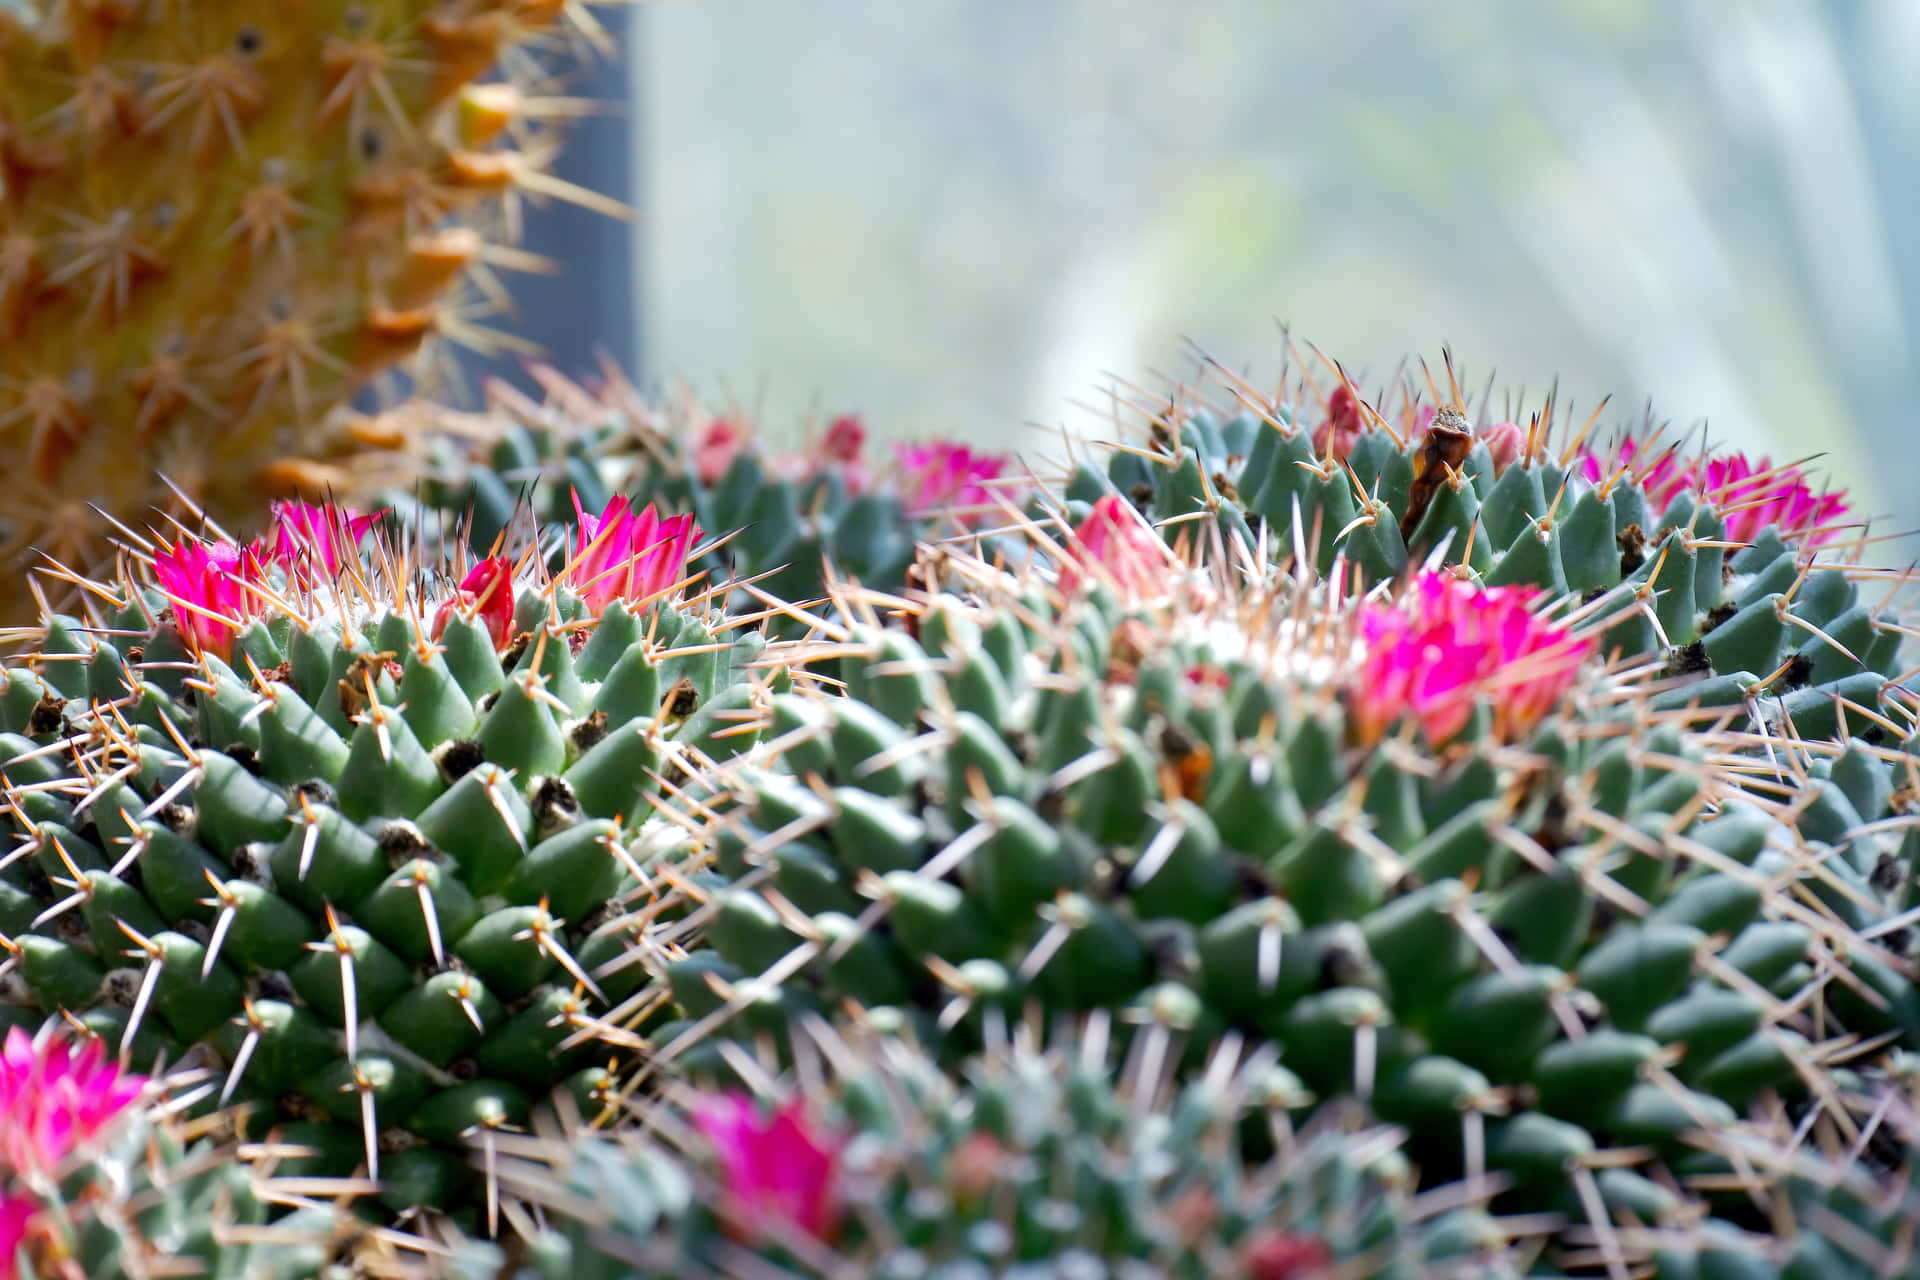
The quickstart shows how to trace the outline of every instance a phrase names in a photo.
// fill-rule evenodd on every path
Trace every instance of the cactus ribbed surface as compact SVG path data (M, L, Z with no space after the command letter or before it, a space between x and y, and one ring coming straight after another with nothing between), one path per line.
M1452 1280L1511 1272L1518 1257L1502 1227L1473 1203L1413 1203L1413 1176L1394 1131L1327 1114L1296 1133L1272 1119L1300 1090L1269 1053L1223 1043L1195 1082L1169 1089L1144 1034L1123 1074L1083 1048L1114 1029L1086 1027L1048 1051L1025 1035L967 1060L955 1074L909 1042L867 1026L841 1036L821 1024L804 1029L818 1057L811 1084L776 1108L732 1096L685 1090L635 1110L644 1132L680 1139L682 1152L652 1138L519 1143L500 1173L505 1186L565 1210L549 1235L535 1237L512 1280L607 1280L746 1272L743 1254L783 1268L768 1274L906 1277L1253 1277L1269 1280L1358 1273L1390 1280ZM810 1159L836 1167L845 1198L828 1211L793 1205L780 1195L784 1169Z
M595 1055L576 1035L640 979L639 971L594 975L661 891L648 869L661 847L648 796L754 740L736 724L760 697L760 637L710 632L698 593L682 596L681 565L699 530L677 523L673 540L655 541L652 509L635 514L620 500L588 522L594 533L561 549L558 575L491 557L456 576L407 560L386 538L362 552L368 521L323 508L281 507L274 536L246 549L185 537L147 547L155 565L102 592L97 619L51 618L35 658L7 669L0 691L0 739L16 846L0 863L0 1024L32 1028L66 1019L94 1031L136 1068L186 1061L215 1071L219 1101L250 1105L287 1140L317 1147L312 1169L379 1177L392 1207L455 1204L466 1135L522 1122L531 1103Z
M527 263L507 246L524 194L590 200L542 171L554 147L542 54L567 6L556 0L324 0L294 4L134 0L44 4L0 7L0 345L0 444L20 480L0 532L4 621L28 622L21 570L46 555L85 573L110 563L109 528L91 508L138 521L152 504L175 505L162 476L223 518L247 515L261 490L314 492L346 478L329 456L393 443L353 436L335 411L372 378L444 338L481 340L471 321L487 309L475 273Z
M1568 1216L1603 1236L1611 1266L1627 1247L1607 1229L1616 1212L1676 1225L1707 1215L1731 1230L1765 1224L1739 1196L1694 1189L1745 1168L1724 1137L1780 1113L1848 1133L1898 1081L1883 1056L1838 1046L1920 1047L1920 1005L1906 956L1919 843L1901 814L1919 772L1913 696L1874 673L1870 692L1850 686L1860 738L1832 738L1833 706L1786 706L1794 740L1770 699L1710 709L1728 724L1700 725L1703 675L1679 686L1644 665L1604 665L1605 621L1534 592L1428 571L1354 604L1339 576L1322 584L1238 563L1192 573L1110 496L1064 544L1061 573L1008 574L947 554L921 572L951 585L888 602L893 626L852 589L806 655L833 659L846 689L822 695L803 678L774 699L765 747L706 779L739 802L712 824L713 877L690 884L706 950L648 957L686 1018L653 1036L711 1070L724 1066L713 1031L756 1043L800 1017L852 1005L889 1010L957 1060L1027 1008L1051 1019L1099 1009L1180 1032L1196 1070L1222 1034L1265 1039L1315 1095L1358 1099L1411 1134L1409 1152L1428 1181L1493 1170L1511 1182L1499 1205ZM1581 1257L1576 1235L1560 1235L1550 1256Z

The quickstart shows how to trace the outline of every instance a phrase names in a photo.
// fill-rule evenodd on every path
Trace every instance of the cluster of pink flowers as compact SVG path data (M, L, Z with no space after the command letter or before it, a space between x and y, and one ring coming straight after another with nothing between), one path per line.
M694 1113L694 1121L714 1151L735 1224L748 1231L776 1223L826 1242L831 1239L841 1218L837 1183L841 1143L812 1125L803 1103L796 1099L768 1113L747 1094L732 1092L708 1100Z
M642 601L668 590L681 580L690 551L703 534L691 515L661 518L651 503L636 514L625 495L615 495L596 518L581 508L577 492L573 496L578 528L571 559L561 579L575 589L596 616L615 600Z
M1010 462L1005 454L976 453L967 446L949 441L934 441L893 446L901 476L903 500L908 510L916 514L958 507L957 517L970 524L979 514L967 509L992 507L998 485Z
M383 513L364 514L351 509L282 501L272 506L269 531L243 548L227 541L204 542L189 540L162 546L155 556L155 578L170 601L176 628L192 648L226 657L237 632L262 611L268 566L279 565L296 586L311 587L317 580L337 577L347 559L357 554L358 543Z
M1753 541L1771 525L1816 547L1832 541L1842 532L1836 526L1850 510L1843 495L1813 488L1808 476L1796 466L1775 467L1767 456L1755 461L1740 453L1684 458L1672 446L1649 457L1641 457L1641 446L1627 438L1610 457L1586 451L1580 460L1581 474L1592 484L1600 484L1624 464L1646 491L1655 511L1662 510L1683 492L1702 493L1726 523L1728 539L1744 543Z
M1416 718L1431 743L1446 743L1467 724L1476 701L1486 697L1494 714L1495 731L1503 737L1520 736L1545 716L1574 683L1580 665L1593 652L1593 642L1539 616L1534 610L1541 593L1528 587L1480 588L1444 572L1420 575L1399 599L1362 606L1359 622L1363 656L1346 684L1356 729L1362 741L1375 742L1402 717Z
M56 1177L72 1154L93 1141L136 1102L147 1084L143 1077L122 1072L105 1057L101 1044L95 1039L76 1052L64 1038L52 1038L39 1043L18 1027L10 1029L0 1050L0 1186L0 1280L13 1280L17 1250L32 1230L42 1206L32 1194L17 1187L22 1177Z
M1153 528L1121 498L1111 493L1098 499L1088 517L1074 530L1057 581L1062 592L1072 594L1090 570L1101 570L1122 592L1132 595L1150 594L1166 577L1169 563L1167 548Z

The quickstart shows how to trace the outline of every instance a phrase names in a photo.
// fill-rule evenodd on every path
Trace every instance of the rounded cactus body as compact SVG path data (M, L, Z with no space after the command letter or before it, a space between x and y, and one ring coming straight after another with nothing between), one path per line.
M652 819L654 798L754 739L747 716L772 676L758 635L709 631L713 617L683 589L681 567L698 530L670 546L654 542L622 500L603 511L596 548L555 549L559 572L497 556L455 573L416 563L385 536L364 552L368 517L290 505L276 513L276 535L243 548L183 536L145 549L155 566L95 587L96 618L50 617L35 658L5 669L0 731L15 846L0 870L0 1022L28 1028L62 1022L87 1028L126 1064L200 1067L214 1076L209 1095L313 1148L312 1170L375 1177L391 1210L462 1202L467 1140L524 1121L530 1105L601 1051L585 1032L645 979L615 962L661 912L659 866L676 841ZM627 592L603 593L596 578L625 555Z

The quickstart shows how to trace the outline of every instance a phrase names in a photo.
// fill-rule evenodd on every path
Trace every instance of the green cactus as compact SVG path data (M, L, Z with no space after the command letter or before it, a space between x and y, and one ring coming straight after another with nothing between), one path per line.
M1268 399L1237 378L1224 375L1147 412L1143 446L1113 452L1104 472L1083 462L1063 488L1076 517L1103 495L1118 494L1165 528L1167 538L1207 543L1190 521L1207 514L1227 545L1260 543L1276 561L1299 551L1324 574L1339 555L1370 584L1397 577L1412 563L1463 565L1488 585L1521 584L1580 598L1585 614L1608 621L1601 646L1624 657L1664 661L1675 680L1706 675L1702 692L1717 699L1741 690L1779 694L1809 714L1808 736L1829 736L1834 695L1859 701L1858 690L1901 672L1902 618L1893 605L1861 595L1842 536L1859 525L1840 496L1818 490L1804 471L1734 454L1691 457L1680 443L1625 439L1608 449L1589 448L1592 421L1557 448L1549 446L1559 424L1551 402L1527 422L1474 426L1461 411L1457 385L1437 411L1407 391L1391 419L1367 405L1345 377L1327 396L1303 382L1291 401ZM1327 409L1316 427L1309 409L1318 396Z
M322 1272L425 1277L427 1244L396 1231L375 1232L328 1198L355 1195L353 1184L310 1178L298 1182L273 1176L273 1159L244 1162L232 1112L184 1119L207 1084L190 1070L163 1082L125 1072L109 1061L100 1040L59 1030L32 1038L16 1027L6 1033L0 1064L0 1275L85 1280L141 1280L162 1275L303 1280Z
M386 538L362 553L366 522L311 508L281 508L276 539L245 550L184 537L144 549L153 566L89 588L96 616L48 618L35 656L0 675L0 755L17 847L0 864L0 1024L35 1027L48 1020L77 1021L138 1068L190 1059L216 1069L216 1101L244 1105L317 1154L299 1169L374 1176L390 1209L458 1203L463 1134L521 1123L532 1100L606 1051L580 1035L643 979L639 971L600 971L649 920L672 830L650 822L654 794L750 744L766 654L757 633L721 631L692 588L629 598L592 578L626 555L651 583L676 584L691 537L657 545L617 503L600 522L602 537L555 578L516 572L505 557L480 562L453 588Z
M1854 738L1786 742L1731 709L1734 729L1698 730L1696 696L1594 658L1596 625L1517 624L1538 598L1434 573L1358 606L1333 587L1174 569L1141 524L1089 522L1076 541L1104 554L1107 583L1069 592L950 555L922 571L968 587L911 593L903 626L825 633L816 651L837 657L846 695L823 696L802 679L773 699L764 748L715 772L708 784L738 801L711 821L712 877L688 882L705 949L643 956L683 1018L650 1031L658 1058L711 1065L726 1035L752 1043L814 1010L889 1009L955 1062L1026 1008L1050 1018L1099 1010L1149 1022L1177 1008L1195 1071L1223 1034L1272 1040L1290 1070L1322 1097L1366 1097L1382 1120L1406 1127L1423 1180L1494 1169L1513 1183L1500 1204L1597 1222L1656 1203L1677 1222L1698 1204L1653 1191L1693 1155L1692 1136L1775 1106L1833 1108L1821 1046L1836 1034L1920 1044L1920 1011L1901 925L1915 889L1915 842L1905 823L1880 821L1920 774L1911 751ZM1889 725L1914 718L1877 677L1866 707ZM1151 556L1164 574L1129 569L1129 556ZM863 616L851 596L834 617Z
M550 525L573 521L572 492L590 507L610 493L631 492L694 516L705 528L738 532L716 548L706 563L754 584L736 594L741 612L805 604L825 596L826 575L887 591L900 586L918 540L968 536L1005 523L1004 508L1017 509L1029 488L1010 459L946 442L896 447L891 466L871 466L863 425L852 415L834 419L802 455L777 456L739 414L713 414L685 396L657 407L645 401L614 372L598 392L574 385L547 368L535 371L551 395L542 406L499 384L490 388L490 412L480 415L449 413L418 402L391 410L395 437L413 439L430 536L459 520L483 550L525 502ZM416 509L397 489L373 495L404 510ZM806 629L784 613L773 620L784 630Z
M589 1280L744 1271L743 1254L783 1267L777 1274L1022 1277L1035 1276L1247 1277L1266 1280L1333 1274L1436 1279L1510 1273L1516 1258L1506 1231L1484 1211L1485 1190L1463 1185L1449 1202L1412 1203L1412 1172L1391 1129L1370 1125L1359 1107L1329 1107L1311 1118L1288 1113L1305 1091L1267 1052L1221 1043L1195 1082L1169 1088L1158 1028L1138 1034L1124 1074L1081 1048L1113 1033L1101 1018L1043 1050L1024 1032L949 1069L909 1041L867 1025L840 1036L818 1022L795 1030L811 1047L809 1081L760 1136L729 1130L731 1113L756 1104L683 1085L633 1108L634 1136L522 1144L498 1168L503 1187L544 1208L550 1229L530 1242L514 1280Z

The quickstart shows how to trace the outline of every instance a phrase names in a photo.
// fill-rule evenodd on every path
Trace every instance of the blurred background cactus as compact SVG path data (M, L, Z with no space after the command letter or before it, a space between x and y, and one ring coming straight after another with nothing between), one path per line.
M552 69L568 56L568 5L555 0L339 0L290 6L109 0L103 3L0 6L0 423L0 441L18 480L0 516L1 617L23 621L22 570L45 556L85 573L108 557L103 516L144 518L152 505L177 506L175 490L216 514L240 515L264 492L313 492L343 482L329 457L379 447L339 412L361 388L402 363L428 380L450 346L497 343L481 320L502 301L501 273L540 268L540 260L513 247L525 200L559 197L616 212L618 205L550 175L559 126L580 107L555 93Z
M1339 5L1205 0L1173 7L1085 0L944 0L880 14L861 0L825 0L801 10L773 0L643 10L641 79L649 224L644 274L649 370L729 384L780 424L821 395L859 404L883 432L992 431L991 447L1025 446L1026 422L1099 432L1105 376L1178 371L1180 343L1191 339L1234 361L1259 353L1276 320L1321 343L1373 390L1407 353L1450 342L1470 360L1474 383L1542 389L1554 380L1581 415L1606 394L1624 418L1652 411L1740 449L1792 458L1823 451L1835 482L1904 529L1920 524L1920 499L1871 460L1905 444L1920 391L1920 251L1904 228L1920 175L1920 95L1907 71L1920 56L1920 17L1906 0L1485 2L1463 10L1404 0Z

